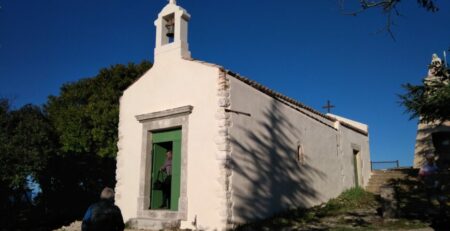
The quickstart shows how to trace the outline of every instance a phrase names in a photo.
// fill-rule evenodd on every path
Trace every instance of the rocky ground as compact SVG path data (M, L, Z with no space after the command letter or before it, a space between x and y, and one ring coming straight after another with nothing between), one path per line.
M237 227L236 231L247 231L260 230L264 231L277 230L287 231L294 230L332 230L336 231L355 230L412 230L416 231L437 230L450 230L450 225L448 214L442 215L428 211L431 208L420 207L422 214L414 217L404 213L400 215L395 219L382 217L382 204L378 196L357 188L346 191L337 198L333 199L326 203L309 209L297 209L284 212L266 220L244 225ZM62 227L56 231L77 231L81 230L81 221L76 221L68 226ZM412 211L410 207L405 207L407 210ZM126 229L126 231L136 231L131 229ZM421 205L416 202L415 206Z
M417 220L387 219L380 217L375 209L360 209L355 211L319 218L317 219L313 218L307 221L301 219L295 220L296 219L284 220L280 218L272 224L257 226L248 226L239 228L239 230L279 230L286 231L297 230L301 231L312 230L389 230L403 230L426 231L430 231L435 230L427 226L429 225ZM54 231L81 231L81 221L76 221L71 224L60 228ZM130 229L126 229L126 231L137 231Z
M58 229L54 230L55 231L80 231L81 229L81 221L76 221L67 226L64 226Z

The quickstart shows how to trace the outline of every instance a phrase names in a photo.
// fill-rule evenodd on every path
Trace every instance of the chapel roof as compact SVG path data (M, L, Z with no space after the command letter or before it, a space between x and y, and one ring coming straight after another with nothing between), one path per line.
M331 122L336 122L338 119L334 117L324 114L296 100L284 95L269 88L255 81L248 78L242 76L236 73L226 69L219 65L198 60L192 59L188 59L193 61L207 65L212 66L219 68L224 71L229 75L242 82L279 101L302 113L319 122L325 125L334 129L334 127L320 120L313 116L309 115L302 110L304 110L314 115L327 120ZM341 125L361 134L368 136L368 132L352 125L344 121L340 120L338 121Z

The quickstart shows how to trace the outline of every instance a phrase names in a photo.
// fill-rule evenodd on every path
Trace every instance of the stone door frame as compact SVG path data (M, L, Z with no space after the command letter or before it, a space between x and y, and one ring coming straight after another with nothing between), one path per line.
M140 162L140 172L137 214L139 218L162 219L183 220L187 220L187 161L188 155L187 151L188 131L188 122L189 116L192 112L194 106L188 105L182 107L174 108L162 111L154 112L135 116L138 121L142 124L142 146ZM151 178L151 171L149 171L152 165L152 133L177 128L181 129L181 159L180 194L178 211L162 210L152 210L148 209L150 204Z
M364 183L362 172L363 164L361 150L361 146L357 144L353 143L351 143L352 155L354 168L354 175L355 187L363 187Z

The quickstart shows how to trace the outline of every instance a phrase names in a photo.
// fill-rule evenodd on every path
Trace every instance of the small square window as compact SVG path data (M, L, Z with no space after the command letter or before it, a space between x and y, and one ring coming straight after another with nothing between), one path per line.
M299 164L304 165L305 165L305 155L303 145L301 145L301 144L297 146L297 160Z

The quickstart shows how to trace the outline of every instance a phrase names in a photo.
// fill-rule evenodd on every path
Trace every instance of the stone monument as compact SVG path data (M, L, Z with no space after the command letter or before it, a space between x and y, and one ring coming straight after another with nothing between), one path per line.
M418 126L415 148L414 167L418 168L421 167L424 161L424 156L429 153L436 154L438 164L444 167L449 167L450 161L450 121L435 121L437 122L425 123L421 122ZM436 54L433 54L431 63L428 68L428 74L424 79L425 93L427 97L433 97L434 94L437 88L449 84L450 78L450 74L444 63L442 61Z

